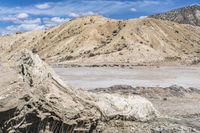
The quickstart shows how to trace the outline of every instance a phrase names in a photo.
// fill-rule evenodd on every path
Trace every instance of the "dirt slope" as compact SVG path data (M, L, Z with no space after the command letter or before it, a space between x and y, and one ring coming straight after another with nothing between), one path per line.
M62 25L49 29L30 32L15 35L0 37L0 56L2 60L8 58L21 49L26 48L38 52L39 55L48 62L52 63L85 64L125 64L127 63L135 65L142 64L152 64L168 62L185 63L198 63L200 55L200 27L196 27L188 25L183 25L167 21L165 21L149 18L124 20L126 21L112 20L107 18L96 16L91 16L89 17L84 17L76 19Z

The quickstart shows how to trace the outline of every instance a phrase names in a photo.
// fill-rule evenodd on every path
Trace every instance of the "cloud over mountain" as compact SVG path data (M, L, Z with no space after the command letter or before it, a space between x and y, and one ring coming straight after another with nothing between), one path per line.
M5 5L0 3L0 30L1 28L0 34L11 33L15 31L9 30L9 26L18 28L21 25L31 24L32 21L35 26L34 21L38 20L37 26L42 27L54 26L70 20L72 18L76 18L82 16L101 15L107 17L118 19L123 19L134 18L142 16L146 16L157 13L161 12L166 11L174 7L179 6L174 1L170 0L68 0L62 1L64 0L50 1L46 0L44 3L35 1L34 2L30 0L31 1L24 2L27 4L19 4L17 1L13 2L6 2L11 5ZM178 0L181 5L188 4L192 4L197 0L192 0L185 3L180 0ZM19 28L23 31L27 31L24 28ZM40 18L41 23L38 21ZM39 29L36 25L36 29ZM156 8L161 7L163 8Z

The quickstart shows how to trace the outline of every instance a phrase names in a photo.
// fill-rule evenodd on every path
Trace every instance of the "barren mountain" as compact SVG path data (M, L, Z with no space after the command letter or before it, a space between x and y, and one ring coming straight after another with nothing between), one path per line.
M164 13L154 15L150 16L150 17L163 20L167 20L176 22L184 24L190 24L196 26L200 26L200 6L198 5L193 5L195 6L190 6L177 9Z
M6 60L14 55L19 50L26 48L38 53L41 57L43 59L50 63L77 64L87 64L92 65L96 64L100 65L105 64L131 64L135 65L144 64L152 64L168 62L185 63L198 63L200 58L200 27L196 27L189 25L185 25L172 22L159 20L151 18L123 20L123 21L110 19L97 16L92 16L88 17L83 17L72 20L62 25L48 29L0 37L0 57Z

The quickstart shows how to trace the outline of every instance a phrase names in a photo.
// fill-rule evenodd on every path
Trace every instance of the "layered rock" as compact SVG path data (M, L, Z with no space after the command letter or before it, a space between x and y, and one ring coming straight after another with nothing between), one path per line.
M0 126L2 131L11 133L14 132L28 132L32 133L43 132L51 132L55 133L66 132L76 132L80 131L85 132L92 132L99 123L105 123L114 120L137 121L145 121L154 119L158 116L158 112L154 108L152 104L146 99L139 96L126 96L107 94L99 94L77 90L72 88L64 83L45 62L40 59L39 56L28 51L24 50L22 53L13 55L9 62L2 66L1 65L2 77L0 92Z

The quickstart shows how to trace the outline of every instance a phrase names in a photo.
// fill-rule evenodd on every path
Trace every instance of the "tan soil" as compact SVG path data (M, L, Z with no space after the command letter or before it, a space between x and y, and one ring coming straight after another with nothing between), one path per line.
M88 17L84 17L76 19L59 26L45 30L41 30L30 32L14 35L0 37L0 48L1 58L6 60L15 53L21 49L26 48L38 53L41 57L43 59L50 63L73 64L91 65L98 64L96 65L109 64L122 64L143 65L162 64L195 64L199 63L200 49L200 27L197 27L189 25L185 25L172 22L153 19L151 18L122 20L114 20L97 16L92 16Z

